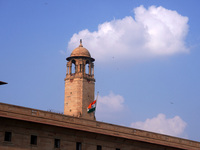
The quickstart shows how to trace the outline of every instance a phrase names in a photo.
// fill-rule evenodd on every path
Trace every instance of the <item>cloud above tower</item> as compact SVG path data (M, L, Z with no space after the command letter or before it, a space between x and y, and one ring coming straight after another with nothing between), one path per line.
M106 62L110 61L112 57L118 58L123 61L126 60L140 60L159 57L164 56L169 56L180 53L188 53L189 51L185 43L185 39L187 35L188 31L188 17L183 16L179 14L175 11L169 10L165 8L152 6L147 9L142 6L135 8L134 11L135 17L127 16L121 19L116 19L100 24L97 31L91 32L87 29L83 30L78 33L75 33L71 38L68 44L68 50L71 52L74 48L78 46L79 39L83 39L83 46L89 50L92 56L99 62Z

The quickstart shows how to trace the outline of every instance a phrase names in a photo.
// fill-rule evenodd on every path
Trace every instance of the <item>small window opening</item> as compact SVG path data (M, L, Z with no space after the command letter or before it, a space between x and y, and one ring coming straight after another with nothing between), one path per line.
M60 139L55 139L54 146L56 148L60 148Z
M97 146L97 150L102 150L102 146L98 145Z
M80 72L82 72L82 65L80 63Z
M81 146L82 147L80 142L77 142L76 145L76 150L81 150Z
M76 64L75 66L76 62L75 60L72 60L72 64L71 68L72 66L71 72L72 74L76 73Z
M89 74L89 64L86 64L85 67L85 73L88 74Z
M76 70L76 68L75 64L72 64L72 74L74 74Z
M5 141L11 142L12 133L10 132L5 132L4 142Z
M118 148L116 148L116 150L121 150Z
M37 145L37 136L33 135L31 135L31 144L33 145Z

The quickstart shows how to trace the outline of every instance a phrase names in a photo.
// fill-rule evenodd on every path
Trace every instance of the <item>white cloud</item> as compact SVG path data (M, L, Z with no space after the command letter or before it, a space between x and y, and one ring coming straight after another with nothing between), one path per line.
M98 111L103 112L119 112L123 110L124 108L124 98L120 95L116 95L112 92L109 92L111 93L107 96L102 96L104 97L99 96L98 101Z
M119 120L120 121L122 121L123 116L126 114L127 114L127 110L124 104L124 98L120 95L115 94L112 92L110 92L110 94L106 96L99 96L98 100L97 101L97 105L96 116L97 120L102 121L108 122L111 123L115 123L120 124Z
M91 54L97 61L106 62L110 61L112 57L119 58L119 61L130 60L137 60L150 58L155 57L172 55L178 53L182 53L190 51L185 45L185 41L184 40L187 34L188 30L188 18L180 15L175 11L168 10L162 7L158 7L152 6L147 9L141 6L134 9L135 19L131 16L127 16L122 19L114 20L99 25L97 31L91 32L87 29L83 30L78 33L74 34L71 38L68 44L68 49L71 51L78 46L79 39L83 39L83 46L89 50Z
M177 136L181 137L186 135L184 135L184 131L185 129L187 124L178 116L176 116L172 118L167 119L165 115L163 114L158 114L158 116L151 119L147 119L143 122L136 122L131 124L131 127L136 128L143 129L141 130L146 130L163 134L167 134L173 136Z

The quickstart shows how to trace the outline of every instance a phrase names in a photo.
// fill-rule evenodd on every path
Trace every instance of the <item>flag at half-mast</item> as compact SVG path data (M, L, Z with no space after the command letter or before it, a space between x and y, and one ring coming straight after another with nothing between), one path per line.
M92 103L91 102L87 108L87 112L89 113L95 111L96 107L96 101L95 99Z

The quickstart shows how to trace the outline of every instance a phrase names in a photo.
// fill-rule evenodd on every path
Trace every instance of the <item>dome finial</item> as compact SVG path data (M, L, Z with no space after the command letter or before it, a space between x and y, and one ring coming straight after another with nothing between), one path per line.
M80 39L80 43L79 47L83 47L82 43L82 39Z

